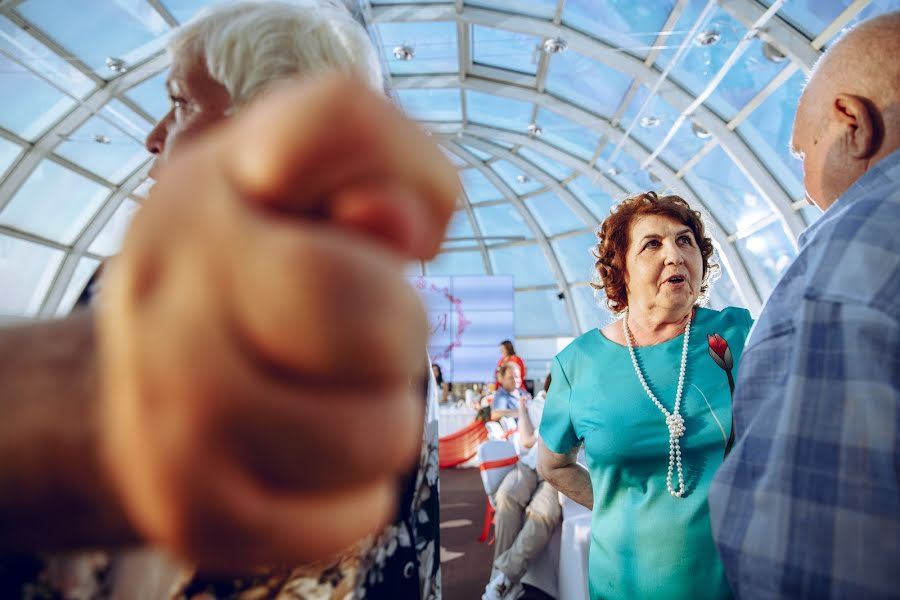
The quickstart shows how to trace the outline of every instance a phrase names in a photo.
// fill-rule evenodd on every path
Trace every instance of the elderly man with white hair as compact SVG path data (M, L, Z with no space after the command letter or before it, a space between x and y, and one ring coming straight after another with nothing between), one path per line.
M734 594L743 598L885 598L900 595L900 290L900 34L900 12L892 12L860 24L831 47L819 61L800 100L794 124L792 148L802 158L807 198L825 214L801 236L799 254L774 290L745 346L733 406L736 445L716 476L709 496L714 535Z
M431 258L437 251L458 194L457 174L433 143L384 98L377 56L364 31L340 5L314 2L245 2L215 7L174 33L170 42L172 65L167 84L172 108L146 139L157 183L126 237L122 253L104 269L99 303L64 320L0 330L0 531L0 550L3 554L127 546L149 542L215 576L194 578L180 588L182 596L341 598L434 598L440 595L438 544L436 420L429 419L423 443L427 324L420 302L403 275L406 260ZM7 595L158 597L172 573L157 561L111 560L95 553L87 559L58 562L43 570L41 560L0 561L0 589ZM368 356L351 371L345 367L350 353Z

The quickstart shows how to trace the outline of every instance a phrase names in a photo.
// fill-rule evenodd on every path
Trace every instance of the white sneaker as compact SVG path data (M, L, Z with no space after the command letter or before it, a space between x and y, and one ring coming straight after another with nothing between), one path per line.
M488 584L482 597L482 600L502 600L510 590L511 586L511 582L505 574L499 571L495 576Z

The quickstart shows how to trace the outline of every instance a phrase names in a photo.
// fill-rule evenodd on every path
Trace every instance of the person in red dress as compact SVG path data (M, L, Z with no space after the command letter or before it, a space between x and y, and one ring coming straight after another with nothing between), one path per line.
M495 379L499 390L501 384L500 377L500 372L503 366L511 362L518 366L521 379L524 382L526 374L525 366L523 361L516 353L513 345L510 340L505 340L500 343L499 348L501 353L501 357L495 370Z

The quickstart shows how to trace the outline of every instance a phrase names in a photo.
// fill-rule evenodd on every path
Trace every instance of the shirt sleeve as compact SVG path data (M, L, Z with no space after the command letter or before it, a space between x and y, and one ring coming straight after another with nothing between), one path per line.
M517 409L517 406L514 406L512 402L512 397L508 394L499 393L495 393L494 399L492 403L492 410L512 410Z
M558 454L565 454L581 443L573 424L570 411L571 387L558 357L554 359L551 371L552 382L545 401L543 414L539 430L540 435L548 449Z

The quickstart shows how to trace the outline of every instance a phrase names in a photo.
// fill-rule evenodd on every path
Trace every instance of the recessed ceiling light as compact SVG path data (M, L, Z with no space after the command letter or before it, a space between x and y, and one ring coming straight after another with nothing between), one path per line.
M537 137L541 136L543 131L541 127L535 123L531 123L528 127L527 130L530 135Z
M780 63L786 60L787 56L769 43L763 43L762 50L765 57L770 61L774 63Z
M524 174L521 174L516 176L516 181L521 184L524 184L530 182L531 180L529 176Z
M710 46L716 44L721 38L721 33L715 29L701 32L695 38L695 44L698 46Z
M621 172L618 168L614 167L610 167L606 172L608 176L614 177L620 174Z
M95 133L92 137L94 142L101 144L108 145L111 143L111 139L107 136L103 134Z
M692 121L692 129L695 136L700 139L708 139L712 137L712 134L706 129L697 123Z
M558 37L549 38L544 41L542 45L544 51L548 54L554 54L562 52L566 50L568 46L567 42L563 38L556 36Z
M641 127L648 128L653 128L658 126L661 122L659 118L655 116L643 116L639 122Z
M393 52L394 57L399 60L406 61L412 60L414 58L415 54L414 48L408 45L405 44L394 47Z
M105 63L109 70L115 73L123 73L127 67L125 62L123 59L116 57L106 57Z

